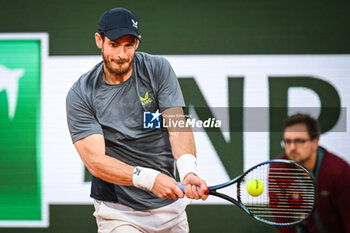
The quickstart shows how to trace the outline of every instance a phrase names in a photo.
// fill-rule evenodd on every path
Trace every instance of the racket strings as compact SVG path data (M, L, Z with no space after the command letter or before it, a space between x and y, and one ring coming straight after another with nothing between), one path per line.
M295 165L274 163L272 164L265 164L257 168L246 174L244 181L239 184L239 188L238 197L248 210L259 218L272 223L285 224L291 224L302 220L309 215L313 208L315 201L315 189L313 181L310 175L303 169ZM260 179L264 185L264 191L260 196L256 197L251 196L247 191L245 185L251 179Z

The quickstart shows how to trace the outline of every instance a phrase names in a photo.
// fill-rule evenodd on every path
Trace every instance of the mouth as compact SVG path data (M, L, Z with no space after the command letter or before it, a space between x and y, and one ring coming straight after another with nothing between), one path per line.
M289 154L289 157L295 158L299 156L299 154L295 152L293 152Z
M116 60L112 59L112 63L113 62L119 65L124 65L122 64L128 63L128 60Z

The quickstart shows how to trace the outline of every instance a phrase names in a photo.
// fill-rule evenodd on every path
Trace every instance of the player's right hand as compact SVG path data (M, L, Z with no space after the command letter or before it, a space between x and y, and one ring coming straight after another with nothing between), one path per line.
M176 180L164 174L160 173L156 178L155 182L151 191L156 195L161 198L165 198L177 200L179 198L183 198L184 194L180 189Z

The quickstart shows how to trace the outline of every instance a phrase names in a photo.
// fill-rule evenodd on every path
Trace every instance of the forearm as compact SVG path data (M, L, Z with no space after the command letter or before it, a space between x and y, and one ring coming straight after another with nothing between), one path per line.
M186 127L185 123L181 124L178 122L185 122L185 119L182 108L175 108L167 109L163 114L164 119L165 117L165 122L173 122L178 123L173 125L169 124L168 129L170 142L173 156L176 161L177 168L179 172L181 183L187 175L191 173L196 174L197 172L197 166L196 157L195 144L193 135L192 131L190 127Z
M106 156L95 156L96 159L88 164L89 169L94 176L99 178L105 181L116 184L147 188L147 189L151 190L157 177L160 172L156 170L149 168L141 167L137 166L137 167L132 166L113 158L109 156L105 155Z
M182 132L171 132L170 134L170 138L169 138L172 150L173 156L176 160L181 156L185 154L191 154L195 156L196 156L196 153L194 139L191 129L188 130L190 131Z
M149 168L137 167L132 166L112 157L105 154L105 146L104 139L103 135L97 135L92 135L80 140L75 142L75 146L78 152L84 163L93 176L97 177L105 181L116 184L129 186L133 185L137 187L143 187L151 190L154 184L155 180L159 173L160 172Z
M134 167L114 158L109 156L105 154L105 147L104 140L102 135L93 135L76 142L75 146L81 158L88 169L92 175L108 182L116 184L125 185L132 185L132 175Z
M177 123L173 125L171 124L167 125L169 134L169 140L171 145L173 156L176 160L183 154L189 154L196 155L194 138L191 127L186 127L186 124L179 124L179 122L185 122L185 119L183 111L181 107L171 108L166 110L162 113L162 117L165 119L165 123L172 122Z
M133 175L133 171L135 167L127 164L118 160L107 155L103 155L101 156L97 156L94 160L90 162L89 166L87 166L92 175L101 179L108 182L121 185L133 185L133 181L132 177Z

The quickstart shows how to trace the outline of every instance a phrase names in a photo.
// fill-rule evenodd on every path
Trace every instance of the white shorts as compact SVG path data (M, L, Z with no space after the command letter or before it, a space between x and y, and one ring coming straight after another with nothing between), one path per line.
M187 220L187 216L185 210L186 206L192 201L186 198L180 199L169 205L160 208L140 211L118 203L116 203L94 200L95 213L93 214L96 218L99 233L126 232L157 233L185 233L189 232L189 228Z

